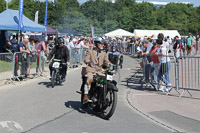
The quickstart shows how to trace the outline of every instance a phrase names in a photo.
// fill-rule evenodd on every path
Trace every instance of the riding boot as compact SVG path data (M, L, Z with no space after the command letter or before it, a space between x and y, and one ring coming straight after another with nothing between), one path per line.
M84 94L83 100L83 104L93 103L91 102L93 101L88 98L88 94Z

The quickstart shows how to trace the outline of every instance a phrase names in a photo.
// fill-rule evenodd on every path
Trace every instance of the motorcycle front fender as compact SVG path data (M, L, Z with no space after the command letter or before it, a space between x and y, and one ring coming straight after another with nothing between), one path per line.
M118 91L118 89L114 83L108 83L107 86L107 88L111 90L119 92Z

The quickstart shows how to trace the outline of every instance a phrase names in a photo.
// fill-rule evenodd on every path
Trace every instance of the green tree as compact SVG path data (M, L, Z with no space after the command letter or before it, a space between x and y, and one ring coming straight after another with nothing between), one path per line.
M200 7L193 7L193 5L189 4L171 3L163 7L156 7L148 2L137 3L133 0L116 0L116 3L107 2L104 0L90 0L81 5L80 6L77 0L58 0L54 7L49 1L48 12L48 25L51 25L60 29L67 28L76 30L80 33L86 35L91 35L90 27L91 23L94 26L96 35L101 35L107 32L120 28L133 32L134 29L157 29L155 30L164 29L169 29L178 30L181 34L185 35L191 32L194 34L200 33ZM42 2L39 0L25 0L24 5L24 15L33 20L35 16L35 12L39 10L39 23L44 24L45 9L46 5L46 1ZM19 6L19 0L12 0L9 4L9 9L18 10ZM6 4L5 0L0 0L0 13L6 9Z
M6 8L6 1L4 0L0 0L0 13L4 11Z
M133 10L133 17L132 21L133 23L133 27L136 29L150 29L156 25L157 25L157 21L155 20L157 20L156 11L157 9L153 5L146 2L142 2L144 3L140 3L135 6Z

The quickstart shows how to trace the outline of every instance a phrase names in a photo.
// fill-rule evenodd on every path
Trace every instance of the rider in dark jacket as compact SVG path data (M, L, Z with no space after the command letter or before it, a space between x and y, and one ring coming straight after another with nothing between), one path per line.
M55 59L59 59L61 60L61 64L63 69L62 70L62 80L65 81L66 73L68 64L69 65L70 65L69 60L69 52L68 48L64 45L64 39L61 37L59 37L57 41L58 43L59 44L55 46L52 50L48 57L47 62L46 60L47 64L51 58L54 56ZM50 77L52 73L52 68L53 62L51 62L49 66L50 72ZM63 65L63 63L66 63L66 65Z

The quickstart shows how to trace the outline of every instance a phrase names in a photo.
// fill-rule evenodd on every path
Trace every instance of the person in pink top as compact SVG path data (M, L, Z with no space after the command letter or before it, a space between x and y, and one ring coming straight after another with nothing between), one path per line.
M47 58L46 55L50 54L49 53L49 49L47 45L48 45L49 41L50 40L46 41L41 41L36 48L36 50L42 52L40 53L41 55L41 62L42 72L44 72L44 68L45 62Z

